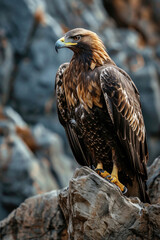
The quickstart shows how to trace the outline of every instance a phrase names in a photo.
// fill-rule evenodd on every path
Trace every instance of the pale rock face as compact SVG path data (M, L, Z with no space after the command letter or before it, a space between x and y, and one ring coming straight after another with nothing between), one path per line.
M142 204L138 198L126 198L115 185L110 183L103 179L96 173L87 167L83 167L76 170L69 184L69 187L62 190L45 193L28 199L15 210L4 220L0 222L0 240L21 240L30 238L31 239L54 240L101 240L105 239L132 240L132 239L139 240L158 240L160 237L160 205L154 200L158 199L155 194L155 189L149 189L150 197L154 195L151 200L155 204ZM150 167L149 182L156 173L157 160L155 160L154 164ZM158 176L153 179L159 183L160 183L159 177Z
M67 240L67 238L60 238L64 235L66 235L65 231L66 225L64 219L63 214L58 204L57 197L59 191L54 191L28 199L18 208L9 215L9 217L0 223L0 239L17 240L28 239L26 238L47 240L54 239L61 240L59 239ZM17 230L12 230L12 227Z
M87 167L83 167L82 169L77 169L73 177L70 182L68 190L60 192L59 203L66 219L68 228L69 239L79 240L88 239L134 239L153 239L154 236L156 240L160 236L160 232L156 231L156 224L160 225L160 220L158 212L160 211L160 205L151 205L141 203L138 198L134 198L130 199L122 195L118 188L100 177L93 171ZM156 218L152 228L150 232L147 230L153 218Z
M157 157L149 168L148 166L148 182L147 180L148 191L150 198L152 204L158 204L156 203L160 204L160 157L158 157L158 159Z

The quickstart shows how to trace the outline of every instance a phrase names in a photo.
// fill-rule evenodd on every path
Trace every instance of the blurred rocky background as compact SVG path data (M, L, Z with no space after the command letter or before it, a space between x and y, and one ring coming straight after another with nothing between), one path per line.
M105 44L108 52L117 65L128 72L139 89L147 133L150 157L149 166L160 153L160 26L160 0L65 0L0 0L0 219L2 219L28 197L67 186L74 170L77 165L73 159L66 140L64 131L58 122L55 105L54 84L55 75L59 65L71 59L72 53L65 48L57 54L54 49L54 42L70 29L77 27L83 27L94 31L101 37Z

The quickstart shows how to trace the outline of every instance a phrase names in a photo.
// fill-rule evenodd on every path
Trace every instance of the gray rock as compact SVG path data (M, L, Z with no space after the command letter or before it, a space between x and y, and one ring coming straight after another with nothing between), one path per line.
M3 240L15 240L13 239L20 240L32 239L53 240L67 240L66 224L64 220L63 214L58 204L57 195L60 193L57 191L53 191L48 193L31 198L27 199L24 203L20 205L20 207L11 213L4 221L0 223L0 239Z
M159 59L160 59L160 43L156 48L156 53Z
M107 26L112 25L113 27L113 22L109 17L103 6L102 2L96 0L85 2L83 0L75 1L66 0L65 2L62 0L55 0L54 2L50 0L47 0L47 9L48 11L52 16L53 17L57 19L59 23L63 24L62 27L63 29L63 25L65 30L68 28L71 29L77 27L83 27L88 28L92 30L98 31L104 29L106 25Z
M1 179L0 188L0 219L2 219L12 210L27 198L31 196L51 190L61 188L67 186L75 168L72 160L63 153L63 148L61 138L47 129L43 125L37 124L31 130L18 113L14 111L11 107L5 107L2 112L4 120L0 122L0 130L1 134L0 139L0 175Z
M45 158L48 163L50 166L50 170L53 175L55 178L58 184L59 188L62 188L67 186L73 174L73 170L75 169L75 165L71 158L68 157L64 154L63 149L62 141L59 135L53 133L46 129L43 125L37 124L32 129L33 136L36 142L39 147L41 147L36 150L36 156L41 160Z
M54 43L59 36L53 34L52 27L46 26L44 27L39 27L34 38L30 47L27 59L22 60L18 70L17 76L14 82L13 92L12 96L14 100L12 104L22 115L26 121L34 123L38 121L38 116L43 115L47 110L47 103L53 99L54 91L54 81L56 72L58 67L60 63L57 58L57 54L54 49ZM52 107L50 111L53 109Z
M59 66L62 62L66 61L71 58L72 53L70 51L67 57L64 51L63 55L57 55L57 54L54 48L54 44L59 37L60 37L59 32L60 28L58 28L57 33L53 29L53 25L46 25L44 26L38 26L28 50L27 56L23 58L20 62L14 82L13 90L12 95L12 106L23 116L24 120L33 124L37 123L43 116L43 114L51 113L54 119L55 112L53 107L54 89L54 82L56 73ZM50 20L47 24L53 24ZM48 109L48 105L52 106ZM61 35L62 37L62 30Z
M5 29L6 34L11 42L15 52L18 52L19 54L23 54L28 43L28 38L32 29L33 24L34 20L34 14L40 5L43 10L45 6L43 0L36 1L24 0L16 0L12 1L8 0L0 0L0 26L4 29Z
M158 24L160 21L160 13L159 15L160 9L160 0L154 0L149 4L151 4L154 18L154 19Z
M3 113L7 119L9 119L13 124L18 126L21 127L26 127L27 125L20 115L12 108L10 106L6 106L3 110Z
M156 239L158 240L160 236L160 220L159 216L160 206L156 205L143 204L136 198L131 199L124 197L116 186L111 184L97 175L95 172L84 166L83 168L77 169L70 183L68 191L62 191L59 197L59 203L67 222L69 239L79 240L84 239L95 239L99 240L106 239Z
M58 188L58 185L56 184L56 180L53 180L53 177L50 172L47 165L43 162L39 163L35 157L29 151L21 140L14 136L14 138L10 138L6 144L3 142L0 150L1 158L3 155L1 166L0 165L1 171L1 185L2 193L1 200L3 207L9 212L16 207L27 198L38 193L46 192L45 191Z
M11 105L18 110L19 113L23 115L23 118L29 122L35 123L40 116L46 112L47 105L53 97L54 89L54 80L57 69L60 64L65 61L65 55L58 56L54 49L54 43L62 34L62 30L59 23L48 15L45 9L46 5L44 1L27 1L25 0L21 1L17 0L13 2L1 0L0 3L0 26L6 34L15 54L14 58L15 64L12 74L12 83L5 82L7 89L12 90L10 101L12 97ZM36 15L41 7L41 18L44 18L45 24L39 21L43 20L37 20ZM69 57L70 58L72 54L70 52Z
M158 240L160 237L160 204L142 204L138 198L126 198L115 185L108 182L102 178L92 170L87 167L83 167L76 170L74 175L69 184L69 188L66 188L60 191L54 191L39 195L28 199L9 215L7 218L0 222L0 239L3 240L20 240L25 239L60 240L74 239L75 240L92 240L115 239L124 240L128 239L143 240ZM150 179L156 174L157 168L157 159L154 164L149 170ZM160 182L160 177L156 179ZM153 195L157 199L158 195Z
M3 121L5 122L0 121L0 129L1 133L0 140L0 159L1 157L0 166L0 179L1 177L0 186L0 204L2 211L0 209L0 219L2 219L10 212L28 197L54 189L58 189L58 184L56 179L52 173L50 167L45 159L41 159L41 161L34 155L25 143L21 138L17 136L16 132L16 128L14 124L8 120Z
M160 157L158 157L158 159L157 157L149 168L148 166L148 180L147 182L148 190L151 202L154 204L157 203L155 204L159 203L160 205Z
M9 99L10 91L11 73L12 73L13 65L13 53L11 45L7 39L5 35L5 31L0 28L0 101L2 105L6 104Z
M108 28L104 29L103 33L102 33L104 37L103 38L105 44L107 48L107 50L114 49L119 51L117 52L124 51L129 53L128 48L137 49L139 40L139 36L137 32L136 31L123 28L119 29L111 27L106 27ZM111 40L112 38L112 42Z
M140 42L140 46L144 46L145 43L150 44L155 46L159 41L159 36L160 38L159 31L159 15L158 17L160 7L159 0L153 0L152 2L148 1L140 1L134 2L127 0L115 1L117 0L103 0L104 5L106 9L109 13L110 15L116 22L119 27L131 28L136 30L136 31L140 33L141 37Z
M27 2L18 0L14 1L5 0L1 0L0 3L0 26L4 28L8 37L10 39L15 51L22 52L24 51L28 37L29 34L31 29L31 26L33 22L33 15L27 5Z

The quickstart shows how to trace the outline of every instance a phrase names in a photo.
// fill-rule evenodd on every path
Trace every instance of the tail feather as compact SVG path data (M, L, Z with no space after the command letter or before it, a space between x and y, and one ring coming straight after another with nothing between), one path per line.
M142 202L146 203L150 203L150 201L149 197L147 193L147 190L146 181L142 180L141 176L135 176L132 183L132 186L128 184L127 186L128 190L127 194L125 194L129 197L138 197Z

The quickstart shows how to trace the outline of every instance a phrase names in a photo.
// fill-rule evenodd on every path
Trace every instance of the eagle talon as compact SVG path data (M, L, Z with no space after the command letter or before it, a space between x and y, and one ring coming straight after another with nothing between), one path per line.
M126 194L128 190L127 187L124 186L124 190L123 188L122 194Z
M105 172L103 171L105 170L101 169L96 168L95 171L98 172Z
M113 179L111 175L107 175L105 178L106 180L110 181L114 180Z
M102 169L98 169L96 168L95 170L97 174L99 174L101 177L101 173L104 173L104 170Z
M119 188L124 195L127 191L127 188L119 181L117 177L111 175L112 178L110 180L111 183L114 183L118 188L119 186Z
M97 169L96 167L95 172L103 178L107 180L109 182L114 184L121 190L122 194L125 194L127 192L127 188L118 180L118 169L115 164L114 166L113 164L113 169L111 174L107 172L107 171L103 169L103 166L100 162L97 166Z
M95 170L97 174L101 176L103 178L107 178L105 177L110 176L110 174L106 171L105 170L96 168Z
M126 193L128 189L121 183L119 181L117 177L110 175L106 176L105 179L109 182L114 184L121 190L122 194L125 194Z

